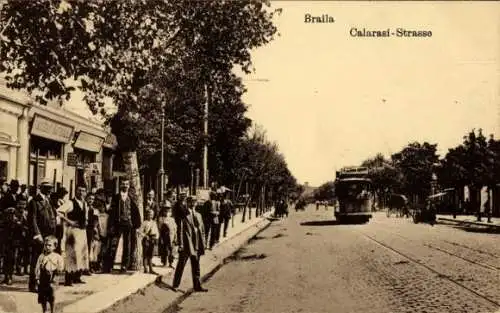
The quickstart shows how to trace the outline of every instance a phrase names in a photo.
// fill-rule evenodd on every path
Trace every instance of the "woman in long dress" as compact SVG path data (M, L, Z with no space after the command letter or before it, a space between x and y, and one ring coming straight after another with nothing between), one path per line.
M70 286L74 283L84 283L81 279L82 273L89 270L89 252L87 242L87 229L89 207L85 200L86 188L82 186L79 186L76 191L75 198L71 200L68 204L64 219L66 223L64 240L65 244L64 254L66 275L65 276L65 285Z

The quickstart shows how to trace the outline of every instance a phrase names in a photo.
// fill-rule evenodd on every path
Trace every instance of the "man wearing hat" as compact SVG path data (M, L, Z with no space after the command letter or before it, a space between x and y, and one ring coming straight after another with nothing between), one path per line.
M146 211L151 210L154 212L153 219L154 220L156 220L158 216L159 211L159 207L154 198L155 198L155 194L154 190L150 190L147 195L147 198L144 205L144 212L148 212Z
M131 258L137 244L135 233L137 229L141 226L141 219L139 209L135 201L129 193L130 187L130 179L123 179L120 183L120 192L112 198L111 203L108 220L108 235L110 239L109 249L103 267L103 272L108 273L112 271L120 237L123 236L123 244L121 266L121 272L124 273L131 267Z
M29 290L32 292L36 292L36 282L35 269L38 258L43 250L43 246L44 238L48 236L55 236L56 232L56 215L49 201L49 196L52 190L52 184L47 180L43 180L40 186L40 192L28 203L28 216L29 234L32 241L31 258L29 284Z
M6 193L2 199L1 203L2 210L6 210L7 208L16 207L17 197L18 199L19 184L18 180L11 180L10 184L9 189Z
M185 211L181 219L180 228L181 228L179 240L179 259L175 271L173 282L173 289L175 290L179 287L184 269L188 259L190 260L191 264L192 276L194 291L197 292L205 292L208 290L201 287L200 274L200 257L204 255L206 246L205 241L203 222L200 214L195 211L195 204L196 200L191 196L187 197L187 211Z

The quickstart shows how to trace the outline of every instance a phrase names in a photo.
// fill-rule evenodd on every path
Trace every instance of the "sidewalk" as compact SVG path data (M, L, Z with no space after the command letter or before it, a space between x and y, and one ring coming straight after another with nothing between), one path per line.
M75 285L71 287L60 286L57 291L56 304L56 311L61 312L73 313L82 312L89 313L102 311L112 306L118 302L154 283L157 279L157 275L145 274L141 271L124 274L95 274L91 276L83 276L87 284ZM28 276L14 276L14 282L12 286L0 285L0 313L14 312L23 313L39 312L41 309L37 301L37 294L28 292L27 287ZM221 238L220 244L211 251L206 252L205 259L213 258L214 253L217 253L218 247L231 240L247 230L258 230L258 224L268 220L264 217L255 218L253 208L252 211L252 219L248 221L248 214L245 223L241 223L241 213L237 213L234 218L234 225L229 226L227 238ZM162 276L171 274L172 269L165 267L154 267L155 271ZM160 264L160 259L156 256L153 260L153 264ZM206 271L202 261L201 267L203 273ZM266 218L269 213L265 214Z
M482 217L482 222L478 222L476 216L470 215L457 215L455 220L452 215L443 215L437 214L437 222L452 223L461 225L476 226L494 228L500 228L500 218L491 218L492 223L487 223L487 217Z

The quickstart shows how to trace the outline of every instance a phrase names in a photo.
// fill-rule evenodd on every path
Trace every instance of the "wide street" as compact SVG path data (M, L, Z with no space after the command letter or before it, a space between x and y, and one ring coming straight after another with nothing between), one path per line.
M332 221L332 208L326 211L309 206L305 212L291 211L288 219L274 222L228 262L203 285L209 289L209 293L195 293L171 310L178 313L211 312L304 312L367 313L400 312L455 313L494 312L500 308L500 248L498 235L470 232L443 225L414 224L411 220L393 217L388 218L382 213L376 213L370 223L363 225L337 225ZM146 311L146 304L136 303L136 311Z

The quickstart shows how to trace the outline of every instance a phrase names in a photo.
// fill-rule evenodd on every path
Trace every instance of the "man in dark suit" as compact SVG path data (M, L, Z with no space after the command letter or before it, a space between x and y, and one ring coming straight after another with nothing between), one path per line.
M203 222L201 215L195 211L195 199L191 196L187 198L187 204L188 210L184 212L181 220L180 227L181 228L179 240L179 258L174 275L173 288L175 290L179 287L184 269L188 259L191 261L192 278L195 292L205 292L209 290L202 288L200 278L200 257L205 253L205 240Z
M154 199L155 198L155 194L154 190L150 190L147 195L147 198L144 205L144 212L148 212L146 211L151 210L154 212L153 219L154 220L155 220L159 217L158 216L160 210L159 207L157 203Z
M16 208L17 201L19 197L18 193L19 189L19 184L18 180L11 180L10 184L9 189L2 199L1 204L1 209L4 211L12 207Z
M56 215L50 203L49 196L52 190L52 185L47 181L43 181L40 186L40 193L35 196L28 204L28 215L27 219L29 224L30 237L32 240L32 246L30 267L29 288L30 292L36 292L36 284L35 269L38 258L43 250L44 238L48 236L55 236L56 232Z
M130 185L130 181L127 179L123 179L120 184L120 192L114 196L113 196L109 213L108 224L108 236L110 239L110 248L104 264L103 272L108 273L112 271L120 237L123 236L123 244L121 266L121 272L126 272L130 267L131 254L134 252L137 244L136 235L136 230L141 226L141 221L139 209L136 203L131 197L129 193Z

